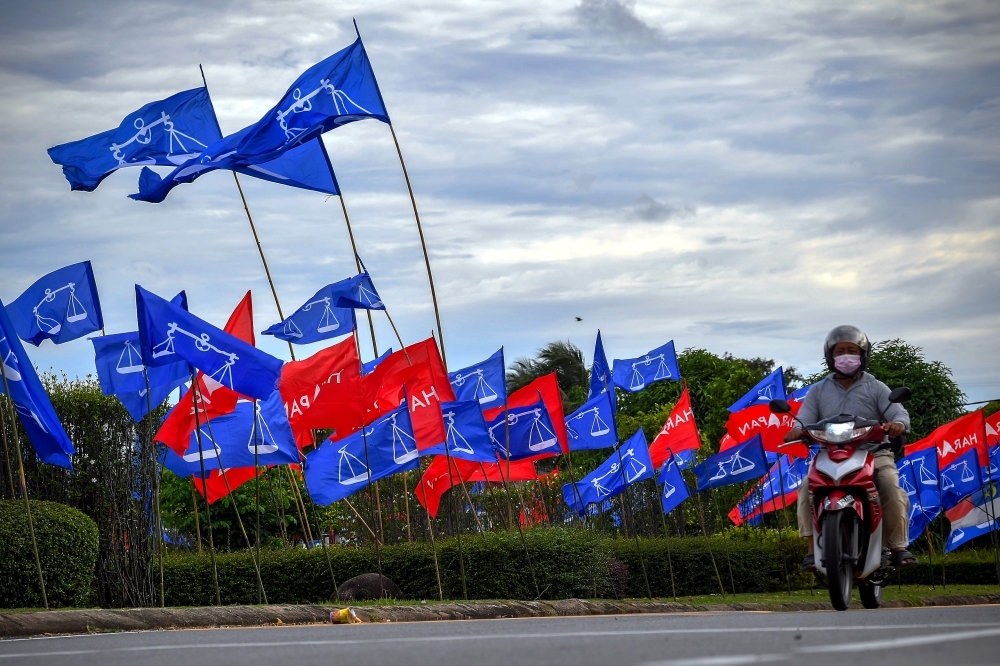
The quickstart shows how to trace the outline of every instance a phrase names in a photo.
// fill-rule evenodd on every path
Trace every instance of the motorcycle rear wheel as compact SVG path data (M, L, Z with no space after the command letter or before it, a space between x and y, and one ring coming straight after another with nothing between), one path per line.
M876 609L880 607L882 600L883 587L880 585L872 585L870 584L859 587L859 594L861 601L863 607L867 609Z
M851 516L842 511L827 512L823 533L823 551L831 603L837 611L846 611L850 604L853 581L853 564L844 557L851 545L854 522Z

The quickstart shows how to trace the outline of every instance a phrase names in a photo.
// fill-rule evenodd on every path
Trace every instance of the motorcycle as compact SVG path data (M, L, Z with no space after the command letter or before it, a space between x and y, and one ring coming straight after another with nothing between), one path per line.
M873 609L881 605L883 587L888 584L892 568L889 564L890 550L882 544L882 510L875 480L874 453L886 441L885 423L843 414L804 427L804 440L788 444L817 444L821 447L809 468L808 477L816 568L827 577L831 603L837 611L846 610L850 604L852 588L857 585L863 607ZM900 387L890 392L889 403L905 403L913 395L908 387ZM784 399L770 402L771 412L790 413L792 408Z

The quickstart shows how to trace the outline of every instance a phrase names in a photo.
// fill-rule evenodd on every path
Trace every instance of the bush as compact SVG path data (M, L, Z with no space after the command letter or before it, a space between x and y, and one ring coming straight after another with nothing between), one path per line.
M31 510L48 600L50 607L82 607L92 605L96 599L96 585L95 570L99 547L97 526L93 521L78 510L58 503L31 500ZM6 608L43 607L25 507L23 501L0 501L0 606Z

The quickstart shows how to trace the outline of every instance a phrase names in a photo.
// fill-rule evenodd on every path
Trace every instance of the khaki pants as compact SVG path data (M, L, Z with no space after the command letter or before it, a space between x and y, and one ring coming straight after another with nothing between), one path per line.
M875 453L875 468L877 472L876 486L879 493L882 509L883 541L892 550L904 549L908 544L908 528L909 506L908 496L899 486L898 472L892 452L887 450ZM808 481L801 483L797 496L797 514L799 533L801 537L812 537L813 533L811 510L808 499Z

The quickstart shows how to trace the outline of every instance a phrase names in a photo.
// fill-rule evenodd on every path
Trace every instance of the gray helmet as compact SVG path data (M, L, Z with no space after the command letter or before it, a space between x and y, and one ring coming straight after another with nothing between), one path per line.
M836 344L842 342L849 342L857 345L861 350L861 370L867 370L871 349L871 345L867 336L861 329L851 325L842 325L833 329L827 336L824 345L824 355L828 369L832 372L834 369L833 350Z

